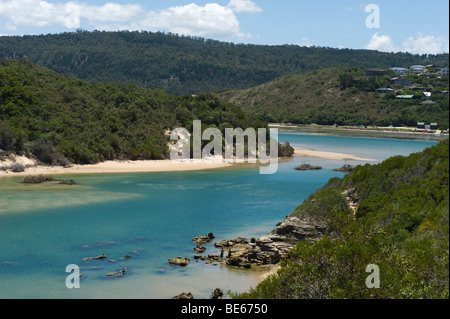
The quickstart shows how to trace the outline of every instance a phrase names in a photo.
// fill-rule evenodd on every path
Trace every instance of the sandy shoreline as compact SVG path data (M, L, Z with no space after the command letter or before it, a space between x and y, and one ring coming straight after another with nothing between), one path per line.
M377 161L374 159L366 158L355 155L334 152L324 151L320 151L312 149L298 148L294 148L294 155L296 156L311 157L315 157L323 159L336 160L348 160L363 161L372 162Z
M12 172L10 169L6 170L0 170L0 177L5 176L15 176L38 175L42 174L47 175L78 174L129 173L166 172L189 171L205 170L232 167L233 164L225 163L225 161L217 163L210 163L206 162L196 163L192 161L181 163L173 162L169 160L124 161L107 161L96 164L86 165L73 165L69 167L51 166L47 166L37 165L33 160L22 157L16 157L15 162L22 164L26 167L24 172ZM375 161L377 160L361 157L356 155L302 148L295 148L294 156L313 157L324 159L335 160ZM9 167L14 161L0 161L0 167L4 166Z
M324 132L328 132L333 131L340 132L371 133L376 135L379 134L409 134L417 136L431 136L444 138L448 138L449 136L448 132L443 132L440 130L434 130L426 132L422 130L416 128L408 127L387 127L367 128L346 126L340 127L331 126L323 125L299 125L279 123L271 123L267 125L271 128L299 129L312 130L319 130Z
M96 164L88 165L73 165L69 167L51 166L44 166L38 165L26 167L25 171L16 173L10 171L0 171L0 176L17 176L36 175L43 174L47 175L52 174L58 175L63 174L91 174L114 173L135 173L158 172L166 172L189 171L215 169L229 167L233 165L224 162L220 163L196 163L192 162L180 163L173 162L170 160L149 160L145 161L107 161Z

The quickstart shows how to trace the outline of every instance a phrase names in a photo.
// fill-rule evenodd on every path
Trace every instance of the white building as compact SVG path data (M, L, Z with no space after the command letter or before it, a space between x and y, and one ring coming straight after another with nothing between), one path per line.
M410 70L406 68L400 67L394 67L389 69L395 72L395 74L400 75L404 75L410 73Z
M447 67L443 68L439 71L435 73L438 75L449 75L449 68Z
M426 69L426 66L420 65L414 65L410 67L411 72L418 73L416 74L421 74L425 73Z

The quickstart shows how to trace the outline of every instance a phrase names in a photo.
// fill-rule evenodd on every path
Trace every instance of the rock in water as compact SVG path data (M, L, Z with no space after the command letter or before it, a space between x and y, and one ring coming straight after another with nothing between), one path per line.
M182 258L180 257L175 257L177 258L170 259L168 260L170 264L175 265L183 266L187 266L190 262L190 259L187 257Z

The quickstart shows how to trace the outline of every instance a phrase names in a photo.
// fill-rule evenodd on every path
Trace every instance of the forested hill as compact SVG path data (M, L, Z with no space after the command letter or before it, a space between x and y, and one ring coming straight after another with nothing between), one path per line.
M151 90L132 85L122 85L111 83L95 83L82 81L76 78L62 75L26 60L0 60L0 158L11 153L28 155L47 165L65 165L69 162L83 164L115 159L157 159L168 158L169 152L168 143L170 138L164 133L177 127L192 128L192 120L197 119L202 120L202 125L219 128L223 132L226 127L255 128L267 127L267 124L259 121L254 122L237 107L231 104L222 102L210 94L203 94L196 96L187 95L180 97L167 94L161 90Z
M223 88L248 88L270 81L287 74L299 74L313 70L337 66L355 66L361 68L387 68L395 66L407 67L417 64L434 64L440 67L448 66L449 54L422 56L403 53L383 53L375 51L309 47L300 47L295 45L271 46L234 44L199 38L186 37L168 34L145 32L81 32L31 36L0 36L0 58L25 58L61 73L75 76L85 80L103 82L131 83L150 88L159 88L178 95L198 93Z
M337 178L330 180L328 184L305 200L290 216L300 218L307 225L317 223L327 226L322 238L313 243L302 239L288 255L277 275L264 281L251 291L240 296L244 298L279 299L293 298L330 299L354 299L369 298L398 299L449 298L449 139L423 151L406 157L400 156L392 157L377 165L358 166L353 172L341 179ZM365 285L374 268L367 270L368 265L378 265L380 282L378 288L370 289Z
M449 129L449 95L441 93L449 90L449 76L422 77L412 73L403 78L413 85L424 88L418 91L413 89L409 86L391 83L391 79L395 74L373 77L365 77L365 70L353 67L336 67L327 69L317 70L300 75L291 75L283 76L275 80L249 89L233 90L223 90L216 92L220 98L237 105L247 112L265 121L279 123L283 122L300 124L341 125L416 126L418 122L438 123L440 129ZM375 91L379 88L391 88L395 93L384 94ZM423 94L426 88L431 94L429 104L425 103L427 98ZM413 98L405 99L397 98L398 95L409 95Z

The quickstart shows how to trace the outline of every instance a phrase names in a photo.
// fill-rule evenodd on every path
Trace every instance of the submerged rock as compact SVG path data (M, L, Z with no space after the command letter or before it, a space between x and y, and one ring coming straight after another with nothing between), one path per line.
M103 254L102 255L95 257L87 257L83 258L84 261L95 260L102 260L107 258L107 256Z

